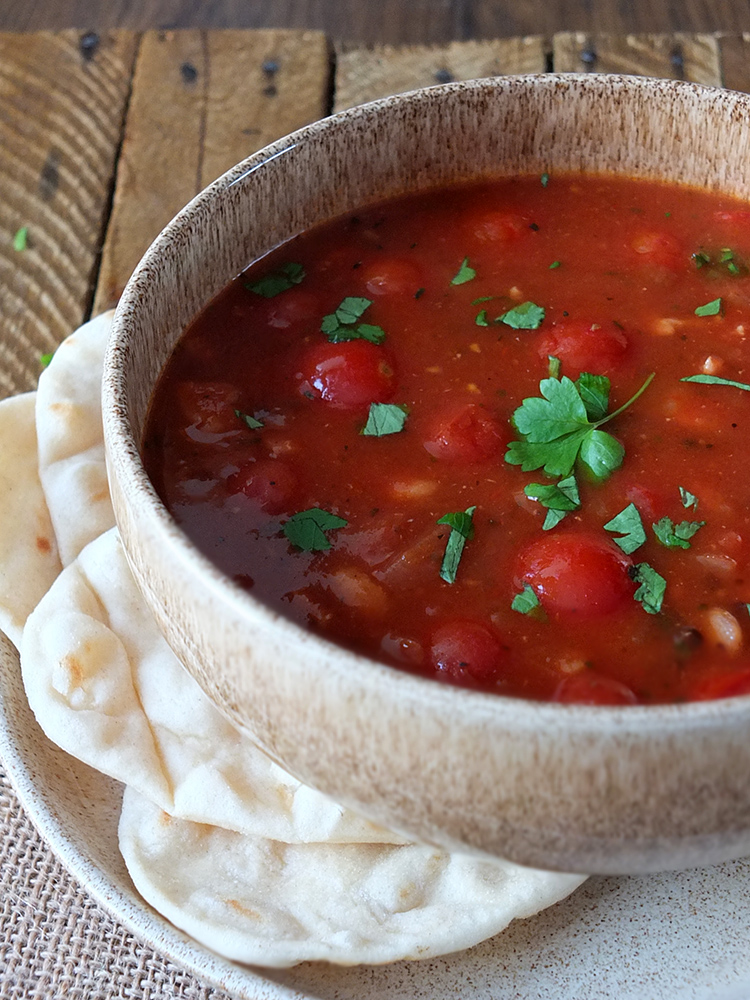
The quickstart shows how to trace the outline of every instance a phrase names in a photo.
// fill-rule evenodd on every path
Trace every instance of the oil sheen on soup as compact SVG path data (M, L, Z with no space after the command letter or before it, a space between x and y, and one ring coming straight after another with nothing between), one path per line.
M630 704L706 699L750 692L750 483L747 454L750 425L750 207L713 194L620 178L542 175L482 182L414 195L364 209L307 232L254 263L201 313L180 340L156 388L143 446L146 469L171 514L196 545L236 582L293 620L356 651L438 681L505 695L590 704Z

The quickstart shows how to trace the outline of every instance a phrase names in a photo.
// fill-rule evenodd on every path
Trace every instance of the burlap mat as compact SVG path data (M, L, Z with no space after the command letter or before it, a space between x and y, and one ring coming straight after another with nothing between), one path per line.
M0 1000L144 1000L183 998L187 1000L230 1000L226 993L202 985L195 977L160 956L111 919L69 875L42 840L24 812L2 768L0 773Z

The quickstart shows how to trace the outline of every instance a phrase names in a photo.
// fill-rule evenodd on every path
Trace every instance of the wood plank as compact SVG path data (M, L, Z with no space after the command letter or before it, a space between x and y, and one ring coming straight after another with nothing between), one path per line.
M337 46L334 109L339 110L381 97L439 83L512 73L544 72L546 59L544 39L537 35L524 38L499 39L491 41L454 42L446 46L414 46L404 47L378 46L363 48L344 45Z
M196 193L239 160L292 130L326 114L330 82L330 55L327 40L320 32L270 31L227 31L148 32L143 37L136 65L122 151L118 164L112 212L103 251L93 310L98 312L116 302L135 265L158 232Z
M712 35L677 33L671 35L659 34L646 34L617 36L609 34L589 34L578 32L557 33L553 39L553 68L560 72L588 72L619 73L685 80L708 85L721 86L721 78L718 42Z
M729 89L745 92L750 92L750 34L745 33L741 35L723 35L718 38L718 43L723 85Z
M39 353L50 351L86 317L91 298L93 279L131 78L138 36L126 31L113 31L97 37L70 30L22 35L0 34L0 398L33 387L39 374ZM14 250L13 237L22 227L28 230L26 250Z

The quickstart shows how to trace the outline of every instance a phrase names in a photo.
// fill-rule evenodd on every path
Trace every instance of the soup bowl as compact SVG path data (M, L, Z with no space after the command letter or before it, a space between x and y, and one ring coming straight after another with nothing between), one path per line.
M172 520L144 472L139 451L152 389L178 338L203 306L252 261L318 223L392 196L479 177L565 171L607 173L676 182L747 198L750 194L750 97L681 83L609 76L547 75L449 84L379 101L321 121L288 136L236 166L192 201L158 237L134 273L118 306L106 361L103 398L106 450L117 523L136 580L170 645L212 701L286 770L352 809L411 837L453 849L481 852L540 868L595 873L631 873L708 864L750 853L750 696L688 704L612 707L541 703L459 689L392 669L302 629L234 584L196 549Z

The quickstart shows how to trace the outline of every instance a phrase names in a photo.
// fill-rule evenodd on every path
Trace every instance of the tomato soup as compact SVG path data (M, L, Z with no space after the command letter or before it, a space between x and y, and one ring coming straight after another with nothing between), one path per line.
M606 177L544 175L483 182L415 195L364 209L301 235L252 265L206 308L181 338L157 386L142 447L147 471L171 514L195 544L237 583L300 624L378 660L443 682L506 695L594 704L674 702L750 693L750 475L745 451L750 428L750 208L724 198L678 187Z

